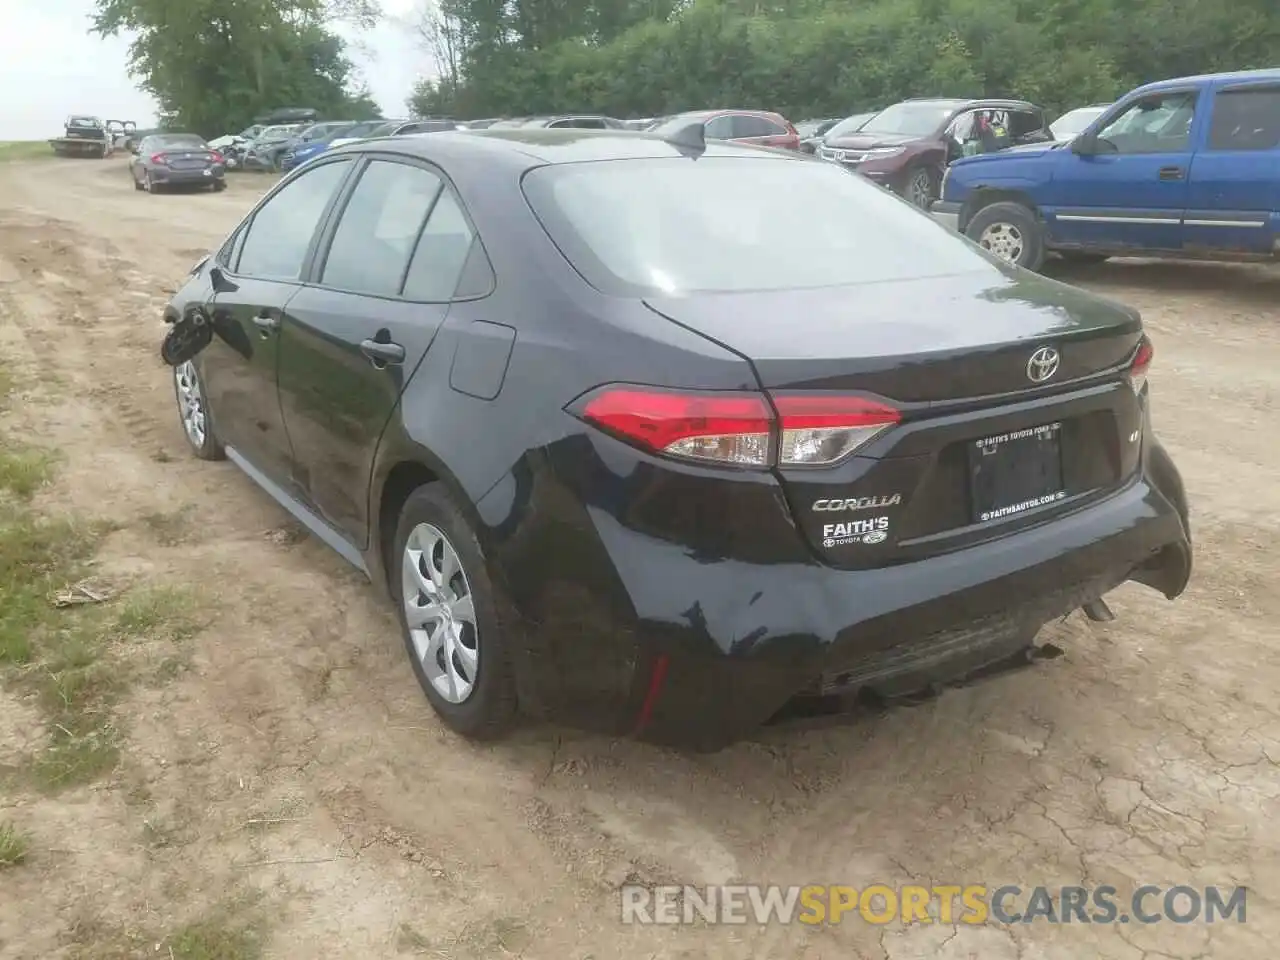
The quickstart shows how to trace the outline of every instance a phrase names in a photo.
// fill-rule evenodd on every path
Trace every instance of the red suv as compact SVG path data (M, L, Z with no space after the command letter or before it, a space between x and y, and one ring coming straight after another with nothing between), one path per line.
M705 138L731 141L752 145L799 150L801 139L796 129L785 117L773 112L750 110L710 110L688 112L667 117L646 132L668 136L696 121L703 121Z

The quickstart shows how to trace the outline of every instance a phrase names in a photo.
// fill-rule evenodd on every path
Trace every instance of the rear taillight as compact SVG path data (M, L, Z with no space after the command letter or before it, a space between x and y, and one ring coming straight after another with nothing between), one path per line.
M210 151L209 159L212 163L219 164L224 163L224 157L218 151Z
M608 386L589 394L568 408L580 418L630 444L658 454L696 461L757 468L823 466L839 461L900 420L900 412L882 403L858 397L823 394L781 394L769 399L758 393L690 392L627 386Z
M167 155L163 153L155 153L150 158L150 162L159 165L164 165L167 161Z
M1129 367L1128 378L1135 395L1140 394L1146 384L1147 374L1152 362L1154 354L1154 348L1150 339L1143 335Z
M780 437L778 461L781 466L815 466L832 464L844 458L890 427L897 424L901 418L899 411L882 403L855 396L818 394L786 394L773 397L780 419Z
M769 465L773 423L772 415L762 395L735 393L687 393L643 388L609 387L593 393L579 409L581 418L627 442L655 453L691 459L737 465L765 467Z

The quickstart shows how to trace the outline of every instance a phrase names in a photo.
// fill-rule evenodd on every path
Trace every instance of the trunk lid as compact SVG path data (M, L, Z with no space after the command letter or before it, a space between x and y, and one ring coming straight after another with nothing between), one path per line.
M1139 402L1123 373L1142 336L1139 316L1123 306L1043 278L995 269L961 275L818 290L646 298L649 309L742 355L753 364L762 387L771 394L820 392L871 395L901 410L902 420L833 466L778 470L796 521L819 556L832 565L854 568L913 560L1008 533L1116 489L1136 468L1142 417ZM1042 347L1057 353L1057 367L1037 383L1045 368L1031 362Z

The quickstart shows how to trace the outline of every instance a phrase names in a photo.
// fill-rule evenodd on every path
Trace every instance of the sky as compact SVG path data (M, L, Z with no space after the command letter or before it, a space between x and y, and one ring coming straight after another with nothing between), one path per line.
M102 39L87 33L94 0L0 0L4 29L0 31L0 89L8 92L0 101L0 140L43 139L58 135L68 113L88 113L108 119L135 120L143 129L154 122L155 101L138 89L126 70L128 40ZM386 117L406 116L405 102L416 79L428 68L429 60L405 24L412 20L418 0L382 0L385 19L371 31L338 30L352 45L348 53Z

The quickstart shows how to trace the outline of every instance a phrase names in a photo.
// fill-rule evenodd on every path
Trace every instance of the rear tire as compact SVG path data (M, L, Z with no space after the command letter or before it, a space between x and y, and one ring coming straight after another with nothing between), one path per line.
M228 187L224 179L218 179L213 182L212 188L214 192L221 192L223 191Z
M1021 203L1013 202L998 202L982 208L971 218L964 231L966 236L995 256L1008 263L1033 271L1040 270L1045 256L1043 228L1034 211Z
M481 546L462 511L443 484L435 482L416 489L406 500L401 510L387 575L412 669L431 706L446 725L463 736L478 740L496 739L509 732L517 713L516 683L495 603L495 593ZM451 612L439 618L426 615L445 608Z

